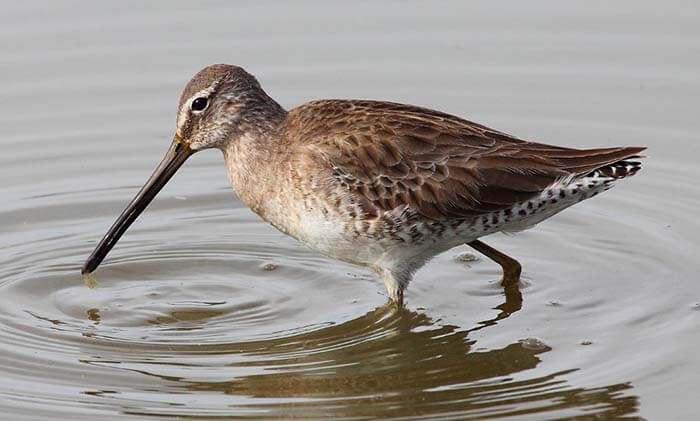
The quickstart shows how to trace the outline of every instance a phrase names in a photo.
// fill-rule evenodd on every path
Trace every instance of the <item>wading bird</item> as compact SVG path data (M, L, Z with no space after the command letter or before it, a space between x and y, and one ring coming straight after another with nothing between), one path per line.
M637 159L645 147L613 147L594 149L576 149L527 141L448 114L411 105L367 100L316 100L287 111L263 91L256 78L240 67L221 64L205 67L192 78L180 96L175 137L161 164L101 240L82 268L85 277L95 270L121 236L190 155L203 149L216 148L223 152L229 179L239 198L266 222L327 256L373 269L384 282L390 299L401 305L404 291L416 270L436 255L464 242L502 266L504 285L517 283L521 272L520 263L480 241L480 237L494 233L520 231L530 227L572 205L608 189L618 180L634 174L641 166Z

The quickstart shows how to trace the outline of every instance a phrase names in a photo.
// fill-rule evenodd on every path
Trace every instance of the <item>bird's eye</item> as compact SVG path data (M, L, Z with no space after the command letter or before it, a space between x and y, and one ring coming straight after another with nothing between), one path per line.
M207 107L208 103L208 99L204 97L198 97L192 101L191 108L194 111L201 111L205 109Z

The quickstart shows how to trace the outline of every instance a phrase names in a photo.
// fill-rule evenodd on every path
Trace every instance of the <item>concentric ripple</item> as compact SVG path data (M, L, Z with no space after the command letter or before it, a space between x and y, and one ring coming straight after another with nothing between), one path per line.
M239 414L251 418L350 418L452 414L476 417L505 417L521 413L573 414L588 410L603 414L634 414L638 400L624 393L631 387L624 383L592 388L571 388L566 378L579 369L573 367L541 373L534 371L551 348L547 344L523 335L495 347L480 347L470 338L521 308L521 300L506 300L497 284L482 281L493 271L481 260L449 257L445 272L464 276L464 261L473 266L468 296L480 301L488 321L475 320L460 327L425 313L386 305L368 311L385 300L379 282L362 270L325 259L266 227L245 209L237 208L232 215L222 214L215 204L232 202L228 193L188 196L188 200L168 202L145 215L144 224L131 230L96 274L99 286L91 290L83 284L78 268L96 240L89 239L94 223L74 224L67 218L63 235L38 236L26 244L12 244L10 258L3 262L0 309L0 336L4 345L0 365L7 379L0 386L6 412L16 417L50 417L57 412L70 419L125 415L224 418ZM53 201L78 200L95 192L55 194ZM420 290L430 285L417 280L418 301L431 302ZM23 201L25 212L44 198L28 198ZM524 280L523 291L531 290L532 280ZM203 227L193 231L183 221ZM108 216L98 217L107 225Z
M0 330L3 409L15 419L60 415L67 419L128 416L158 417L337 418L406 417L445 418L504 418L526 414L555 418L594 414L598 417L635 416L640 405L630 382L588 381L609 371L604 359L611 349L629 352L630 338L619 340L581 325L567 332L546 326L553 317L565 325L596 321L596 311L609 316L601 331L616 333L620 325L644 329L658 312L679 299L659 285L628 292L612 301L603 294L580 294L581 281L600 283L614 271L614 262L636 269L630 274L615 274L617 283L608 288L624 288L642 272L664 274L670 266L649 249L625 250L621 237L633 230L638 241L652 242L657 232L644 211L628 222L583 206L537 231L507 241L517 255L528 256L519 295L505 294L497 282L498 268L477 256L464 257L463 250L445 254L418 275L407 297L427 307L417 310L380 306L385 300L380 283L364 270L326 259L275 232L232 199L229 192L195 194L185 182L186 199L169 200L167 195L123 239L95 275L99 284L94 290L85 286L78 271L96 241L94 232L109 225L109 211L62 216L60 232L24 226L21 215L36 213L46 197L24 197L2 214L12 230L1 237L7 252L0 268ZM95 198L126 195L127 188L107 191L57 192L50 197L54 209L71 202L90 202L91 209L104 209ZM578 258L567 260L560 250L547 250L547 241L580 251ZM652 293L658 306L652 311L629 309ZM633 194L610 200L622 209L640 198ZM586 226L606 227L607 237L598 239ZM640 360L618 373L630 377L645 360ZM560 234L570 225L584 225L564 238ZM585 277L575 274L580 266L595 267ZM690 324L690 308L676 313ZM658 350L656 356L664 360L671 350ZM678 202L681 208L694 205L690 199ZM554 271L549 263L552 258L561 260ZM30 241L18 242L18 232ZM683 245L683 235L673 240Z

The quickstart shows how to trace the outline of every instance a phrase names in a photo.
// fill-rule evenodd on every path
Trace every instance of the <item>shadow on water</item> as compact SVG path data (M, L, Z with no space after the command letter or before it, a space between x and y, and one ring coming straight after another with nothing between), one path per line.
M522 308L522 297L517 287L507 289L505 302L496 308L502 311L493 319L481 322L474 329L464 330L452 325L442 325L425 314L387 304L350 321L307 332L270 339L237 343L167 345L168 359L154 352L162 345L141 343L135 349L149 350L147 358L129 358L121 369L167 383L168 396L186 395L195 398L192 405L170 402L166 405L141 405L123 402L119 409L124 413L145 416L175 416L187 418L229 418L237 416L248 418L341 418L354 419L394 417L490 419L530 414L547 414L548 419L610 419L633 419L638 410L638 397L629 395L630 383L622 383L596 388L573 387L565 378L577 368L532 377L527 372L542 363L541 356L552 349L544 345L533 347L519 341L498 349L475 348L476 341L468 337L471 332L491 326ZM105 397L119 403L118 391L84 391L90 397ZM105 365L105 354L81 360L90 365ZM99 310L90 308L89 319L100 322Z

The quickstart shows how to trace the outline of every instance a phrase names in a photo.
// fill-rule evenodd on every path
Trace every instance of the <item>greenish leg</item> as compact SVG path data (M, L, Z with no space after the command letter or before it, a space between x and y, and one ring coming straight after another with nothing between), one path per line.
M516 285L519 281L522 270L521 265L516 260L497 250L478 240L475 240L466 244L468 245L487 257L500 265L503 270L503 277L502 284L503 286Z

